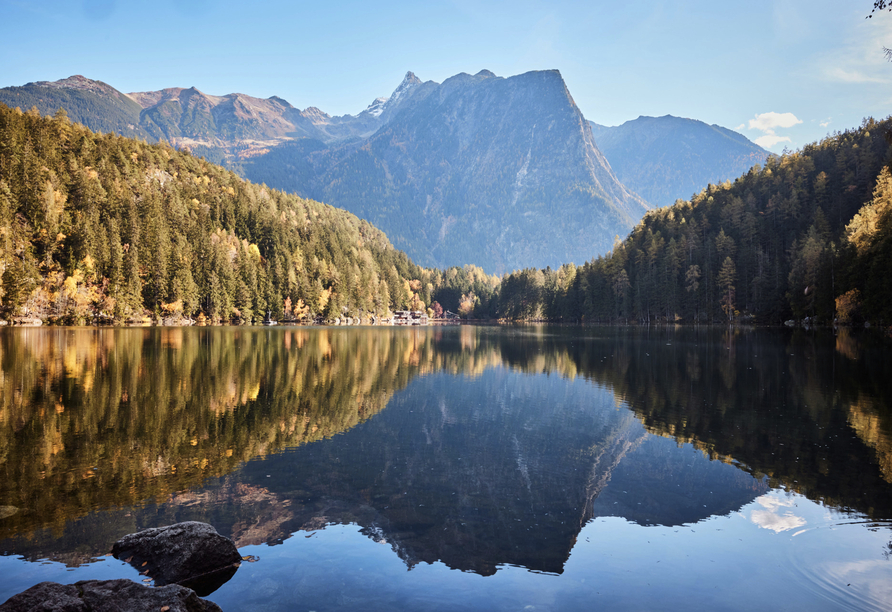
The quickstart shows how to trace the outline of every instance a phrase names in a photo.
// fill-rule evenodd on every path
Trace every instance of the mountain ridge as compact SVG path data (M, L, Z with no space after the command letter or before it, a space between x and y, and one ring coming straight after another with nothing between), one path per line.
M128 137L144 138L153 142L163 138L175 146L187 148L217 161L233 162L258 155L278 143L297 138L313 138L323 142L367 136L375 131L381 122L380 115L366 109L355 115L332 116L313 106L300 111L281 97L259 98L241 93L232 93L220 96L205 93L195 87L170 87L155 91L124 93L101 81L75 75L56 81L38 81L0 89L0 101L11 107L36 108L44 115L51 115L64 106L71 119L94 130L106 132L112 131ZM403 85L410 79L408 73ZM384 103L384 107L397 105Z
M591 130L557 69L499 78L487 70L471 75L463 72L440 83L429 81L415 85L378 130L367 139L324 144L316 142L286 143L244 165L246 177L345 208L381 227L396 244L422 265L443 267L473 263L498 273L531 266L559 265L568 261L582 261L610 249L616 235L625 235L649 207L645 202L619 182L592 137Z
M441 82L423 81L409 70L390 96L377 98L357 115L333 116L312 105L302 111L278 96L262 99L239 93L209 95L193 86L123 94L106 83L77 75L54 82L43 81L0 90L0 102L53 114L60 105L69 108L69 118L96 130L156 141L161 139L231 168L253 180L343 207L379 225L396 243L425 265L442 266L477 263L497 272L582 262L610 250L616 238L624 236L651 205L664 205L726 178L735 178L760 160L741 135L733 143L730 130L676 117L644 118L611 129L585 119L558 70L533 71L504 78L484 69L474 74L460 73ZM684 123L683 129L663 130L660 142L632 127L647 121ZM694 155L705 141L688 133L693 129L710 131L709 155ZM743 152L730 162L715 144L718 139ZM725 165L718 172L715 157Z
M652 205L658 207L671 205L678 199L687 199L709 185L736 179L757 164L764 164L770 153L737 132L714 124L710 125L698 120L668 115L658 117L641 116L614 127L605 126L589 121L598 146L609 160L621 182L638 193Z

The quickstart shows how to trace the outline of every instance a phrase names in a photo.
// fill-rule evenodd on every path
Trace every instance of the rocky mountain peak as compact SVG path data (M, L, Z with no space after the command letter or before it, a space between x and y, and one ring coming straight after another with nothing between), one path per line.
M46 81L35 82L26 84L26 86L32 86L45 87L57 89L72 89L104 94L113 94L120 95L120 93L112 87L104 82L90 79L81 75L73 75L67 78L52 82Z
M376 117L380 116L384 110L389 99L382 97L377 97L364 111Z
M311 106L302 111L300 115L314 123L325 123L332 118L328 114L316 107Z
M392 104L396 102L413 88L421 84L422 82L413 72L408 71L400 85L399 85L388 100Z
M412 71L407 71L407 72L402 83L401 82L401 87L408 85L415 85L423 83Z
M386 111L393 108L404 101L407 93L423 82L412 72L408 71L403 80L390 97L378 97L358 116L369 115L377 119Z

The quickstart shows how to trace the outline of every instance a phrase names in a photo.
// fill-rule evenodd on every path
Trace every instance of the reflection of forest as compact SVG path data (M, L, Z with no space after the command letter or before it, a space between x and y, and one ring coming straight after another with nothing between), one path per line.
M614 348L628 358L628 368L579 367L623 397L650 431L692 443L714 457L736 462L755 475L768 475L772 486L783 486L831 506L855 510L875 518L892 516L892 496L888 467L892 451L889 442L892 429L889 377L892 353L881 336L852 337L843 329L839 336L794 332L782 338L778 334L686 330L653 338L645 345L631 338L619 340ZM852 359L852 346L861 356ZM841 344L846 346L849 352L840 351Z
M340 433L383 409L392 394L426 366L419 357L416 334L352 334L329 330L173 329L23 329L0 332L0 453L4 474L0 488L0 505L19 511L0 522L0 537L50 525L61 527L66 521L97 508L138 504L144 501L166 499L171 493L200 486L207 478L231 472L242 461Z
M428 560L433 535L393 510L383 513L368 483L379 483L374 475L353 495L346 490L365 481L341 468L322 469L337 460L340 438L307 452L305 469L320 470L315 478L302 473L300 483L252 479L252 471L268 473L284 459L273 454L349 430L382 410L416 376L440 371L460 375L471 383L497 364L527 374L558 374L567 381L581 376L606 387L635 413L648 431L693 445L709 455L834 506L888 519L892 505L890 475L889 353L880 340L854 337L683 329L658 331L586 328L459 328L415 329L24 329L0 331L0 538L26 539L61 560L69 550L73 561L102 553L117 533L186 518L200 518L224 525L243 544L271 541L328 520L387 528L392 542L403 538L405 559ZM595 437L562 440L566 453L581 453L586 478L564 482L577 532L620 460L640 443L626 421ZM380 455L401 436L385 428L378 431L379 441L352 451L391 467L391 482L419 483L419 473L403 473ZM259 456L268 460L247 466L241 482L226 478L204 492L193 492L210 478L230 474L240 463ZM544 432L524 461L528 476L550 456ZM437 435L432 424L404 419L405 435ZM496 437L503 428L495 418L486 428L468 415L466 426ZM647 523L669 515L629 508L627 518ZM497 534L454 533L457 548ZM494 519L536 520L537 516L502 508ZM658 457L640 462L651 470L668 470L673 461ZM585 419L569 426L553 416L560 432L585 430ZM66 532L65 524L79 517L79 537ZM500 497L496 491L483 505L495 513ZM484 553L473 570L488 574ZM557 572L559 556L539 568ZM442 440L441 449L468 442ZM496 466L483 480L498 482ZM84 546L90 532L101 545ZM672 520L693 520L681 510ZM569 546L573 533L561 538Z
M477 373L498 362L497 353L478 348L472 328L464 328L446 344L455 350L440 352L436 340L444 334L408 329L336 329L300 328L8 329L0 331L0 515L0 538L51 525L59 529L69 520L96 509L164 500L174 492L200 487L207 478L229 473L241 462L343 432L382 410L395 390L403 388L414 376L437 370Z

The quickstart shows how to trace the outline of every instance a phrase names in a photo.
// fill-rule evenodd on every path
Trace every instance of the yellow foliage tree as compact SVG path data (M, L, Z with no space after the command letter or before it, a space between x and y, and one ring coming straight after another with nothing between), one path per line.
M892 175L887 167L884 167L878 178L871 202L862 207L846 227L846 238L856 249L858 255L863 255L870 247L877 233L878 223L881 218L892 210Z
M853 322L859 315L861 303L861 299L859 290L853 289L835 299L837 318L838 322L845 324Z
M330 288L328 289L323 289L319 296L318 303L318 308L317 312L324 312L325 309L329 301L332 291Z

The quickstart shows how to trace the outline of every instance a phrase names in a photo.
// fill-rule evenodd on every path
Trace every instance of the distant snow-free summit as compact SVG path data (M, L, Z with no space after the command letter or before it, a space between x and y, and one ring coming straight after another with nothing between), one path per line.
M743 135L717 125L709 125L701 121L665 115L661 117L642 116L615 127L609 127L590 122L597 145L608 159L617 176L626 186L635 191L651 204L658 207L670 205L678 199L688 199L711 183L717 184L740 177L756 164L763 164L770 153L749 140Z

